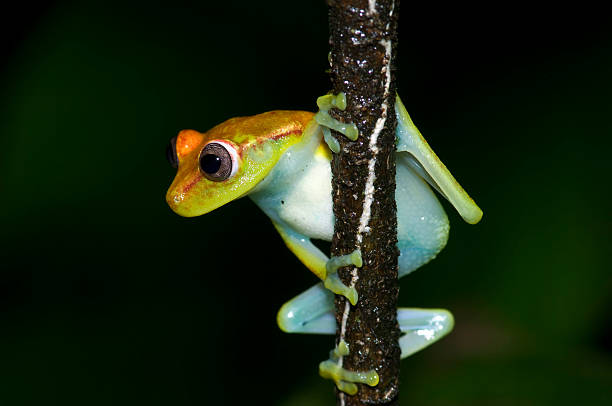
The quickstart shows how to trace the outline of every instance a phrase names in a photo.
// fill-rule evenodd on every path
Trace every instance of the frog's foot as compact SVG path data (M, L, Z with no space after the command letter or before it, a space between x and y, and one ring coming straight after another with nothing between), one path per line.
M316 122L323 127L323 132L324 138L329 147L334 153L338 153L340 150L340 146L338 142L331 134L329 129L333 129L343 134L352 141L355 141L358 137L358 130L355 124L351 123L343 123L331 117L328 112L330 108L337 108L344 111L346 107L346 95L342 92L337 95L332 95L330 94L322 96L317 99L317 104L320 110L314 116Z
M401 350L401 359L405 358L437 341L451 331L454 325L454 319L452 315L449 311L442 309L399 308L397 315L401 332L405 334L400 337L399 342Z
M339 358L349 354L348 344L344 341L340 341L337 347L330 352L330 359L320 363L319 368L319 372L322 377L326 379L333 379L338 389L350 395L356 394L358 389L355 383L362 383L371 386L376 386L379 381L379 377L376 371L372 370L365 372L358 372L350 371L340 366L338 363Z
M358 267L362 267L362 259L360 250L358 248L350 254L330 258L326 263L326 277L324 280L324 286L328 289L335 293L346 297L350 301L353 306L358 302L358 294L355 288L346 286L340 279L337 273L338 269L345 266L354 265Z

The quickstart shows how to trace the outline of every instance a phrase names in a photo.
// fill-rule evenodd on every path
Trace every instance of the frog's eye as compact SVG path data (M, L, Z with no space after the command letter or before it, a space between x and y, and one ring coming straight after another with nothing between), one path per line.
M236 172L238 164L238 156L236 150L230 145L224 142L215 141L207 144L202 150L199 157L199 161L200 169L207 179L218 182L223 181L233 176Z
M176 148L176 137L173 137L166 148L166 157L168 161L173 168L178 168L178 160Z

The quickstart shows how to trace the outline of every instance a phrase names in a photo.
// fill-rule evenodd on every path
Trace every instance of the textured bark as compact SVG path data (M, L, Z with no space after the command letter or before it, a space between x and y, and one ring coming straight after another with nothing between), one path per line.
M333 179L332 183L335 221L332 255L344 255L360 247L363 258L363 268L345 267L339 271L341 279L348 285L354 282L360 298L356 306L351 306L344 297L336 296L337 342L342 338L349 344L350 354L341 359L344 368L356 371L376 370L381 380L375 388L360 384L357 394L353 396L337 391L337 402L341 405L381 404L398 405L400 350L398 343L400 332L396 317L398 291L397 262L397 225L395 195L395 85L393 63L396 53L399 0L376 1L373 12L369 0L328 0L331 54L331 76L334 94L345 92L347 96L346 111L330 110L330 114L339 121L355 123L359 130L359 138L354 143L339 133L334 134L341 144L341 152L334 155L332 162ZM365 230L363 226L364 203L368 196L366 189L373 158L375 175L371 212ZM375 130L378 121L384 119L384 127L380 132ZM370 144L371 136L378 134L375 149Z

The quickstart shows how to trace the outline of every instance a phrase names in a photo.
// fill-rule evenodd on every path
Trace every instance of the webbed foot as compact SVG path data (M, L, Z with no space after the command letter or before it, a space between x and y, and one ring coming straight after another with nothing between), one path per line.
M320 96L317 100L317 105L320 110L316 113L314 117L318 124L322 126L324 138L331 151L337 154L340 150L340 146L338 142L331 134L329 129L333 129L343 134L352 141L355 141L358 137L358 130L355 124L351 123L343 123L331 117L328 112L330 108L337 108L344 111L346 107L346 95L342 92L337 95L327 94L329 95Z
M341 281L337 273L338 269L345 266L354 265L358 267L362 267L362 259L360 250L358 249L349 254L340 256L332 257L326 262L326 277L324 280L324 286L328 289L337 294L344 296L350 301L353 306L358 302L358 293L354 287L349 287Z
M348 344L344 341L340 341L337 347L330 352L330 359L320 363L319 368L319 372L322 377L326 379L333 379L338 389L350 395L356 394L358 389L355 383L363 383L372 386L376 386L379 381L379 377L376 371L372 370L365 372L358 372L350 371L338 365L338 359L342 356L348 355L349 351Z

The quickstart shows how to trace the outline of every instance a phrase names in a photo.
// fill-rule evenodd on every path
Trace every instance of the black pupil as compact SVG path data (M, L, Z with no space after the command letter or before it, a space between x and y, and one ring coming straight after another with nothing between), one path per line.
M219 171L222 162L220 157L216 155L212 154L206 154L201 158L200 163L201 169L205 172L209 174L214 174Z

